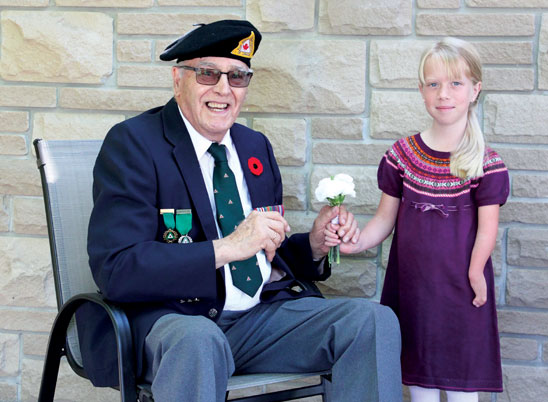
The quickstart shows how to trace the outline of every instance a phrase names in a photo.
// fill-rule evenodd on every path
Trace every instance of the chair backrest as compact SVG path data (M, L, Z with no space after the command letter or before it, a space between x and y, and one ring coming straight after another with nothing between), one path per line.
M92 277L88 262L87 247L87 236L88 224L93 204L92 195L92 173L97 155L102 144L102 140L43 140L39 139L34 141L38 166L40 170L46 214L58 308L74 295L81 293L95 292L97 287ZM77 364L82 366L81 358L74 319L68 330L67 344L70 353Z

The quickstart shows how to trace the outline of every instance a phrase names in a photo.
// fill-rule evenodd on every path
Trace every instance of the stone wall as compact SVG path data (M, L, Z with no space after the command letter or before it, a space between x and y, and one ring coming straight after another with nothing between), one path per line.
M481 394L481 401L545 401L548 387L548 96L548 0L269 0L0 0L0 401L36 401L47 338L56 310L40 184L31 144L33 139L103 138L110 125L165 102L171 97L170 66L157 60L160 52L174 39L191 28L192 24L224 18L249 18L265 35L253 64L256 71L240 121L266 133L272 141L284 177L286 213L294 231L308 228L320 206L310 192L321 177L339 172L349 173L356 179L358 196L348 203L363 225L371 216L381 195L376 187L376 169L381 156L394 140L428 127L429 121L418 93L416 71L420 54L424 46L445 35L461 36L477 45L485 65L481 118L487 140L501 154L511 172L511 193L507 205L502 208L498 243L494 254L505 390L501 395ZM389 243L353 258L346 258L322 288L326 294L358 296L379 300ZM113 390L94 390L64 365L58 390L59 399L74 401L114 401L119 398Z

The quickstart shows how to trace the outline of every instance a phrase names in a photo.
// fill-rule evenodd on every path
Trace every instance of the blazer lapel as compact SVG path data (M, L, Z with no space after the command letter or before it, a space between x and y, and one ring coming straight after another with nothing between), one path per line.
M181 118L177 104L173 98L172 98L165 107L163 112L164 116L164 132L166 137L174 146L173 154L180 170L191 198L207 239L212 240L217 239L218 235L209 199L198 160L191 140L182 118Z

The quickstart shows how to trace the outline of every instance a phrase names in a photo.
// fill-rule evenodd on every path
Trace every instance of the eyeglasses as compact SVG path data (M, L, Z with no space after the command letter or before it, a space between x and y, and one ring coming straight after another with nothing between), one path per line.
M196 75L196 81L200 84L213 86L219 82L222 74L227 74L228 82L230 86L240 88L248 86L252 76L253 76L253 71L247 71L235 69L227 72L223 72L217 69L207 68L199 68L183 65L178 65L177 68L181 68L187 70L194 71Z

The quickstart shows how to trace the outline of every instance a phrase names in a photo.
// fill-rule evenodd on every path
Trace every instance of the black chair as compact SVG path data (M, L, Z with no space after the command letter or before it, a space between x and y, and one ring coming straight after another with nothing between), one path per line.
M131 332L127 318L121 307L103 298L98 292L89 268L86 247L87 228L92 206L92 171L102 140L87 140L49 141L37 139L34 143L43 191L58 308L58 312L51 331L45 359L39 395L39 402L53 401L61 358L65 355L72 370L81 377L87 378L83 369L74 316L75 311L85 302L92 302L105 309L111 320L115 330L119 371L119 388L121 401L154 401L149 384L137 384L134 373ZM297 374L289 373L236 375L229 379L227 390L227 399L230 391L319 376L320 384L302 386L253 396L230 399L236 401L261 402L282 401L322 394L322 400L327 401L327 390L330 372Z

